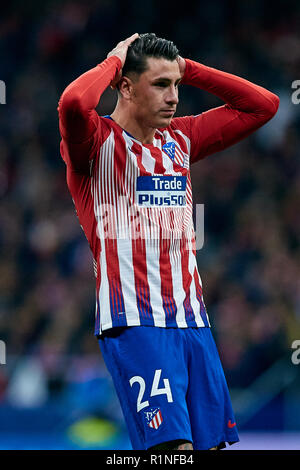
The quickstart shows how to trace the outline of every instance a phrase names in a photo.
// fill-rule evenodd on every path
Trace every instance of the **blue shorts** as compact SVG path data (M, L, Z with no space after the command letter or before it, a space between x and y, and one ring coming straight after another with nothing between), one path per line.
M104 361L112 377L125 419L133 449L144 450L161 443L174 440L183 439L192 443L195 450L207 450L214 446L224 447L226 442L231 443L239 441L237 430L227 386L219 356L210 328L164 328L148 326L134 326L136 327L113 328L100 337L99 342Z

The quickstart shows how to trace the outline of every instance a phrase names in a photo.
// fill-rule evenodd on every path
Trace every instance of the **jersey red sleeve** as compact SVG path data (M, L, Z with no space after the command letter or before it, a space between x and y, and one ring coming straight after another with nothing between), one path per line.
M100 117L95 109L99 102L101 96L104 91L110 84L122 66L121 60L116 56L111 56L73 81L64 91L61 96L58 104L59 128L62 140L61 141L60 148L62 157L68 166L74 170L85 173L89 171L89 162L93 159L97 152L101 143L105 138L105 129L101 129L100 122Z
M191 138L191 164L213 153L220 151L245 138L267 122L276 114L279 104L279 97L262 87L242 78L204 65L185 58L186 64L186 70L181 83L194 86L214 94L225 102L225 105L212 109L196 116L191 116L183 118L178 118L178 124L184 126Z

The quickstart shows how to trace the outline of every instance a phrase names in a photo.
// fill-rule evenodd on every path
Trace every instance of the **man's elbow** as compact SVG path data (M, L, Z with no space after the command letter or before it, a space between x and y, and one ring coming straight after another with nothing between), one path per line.
M65 128L69 126L75 120L82 119L85 114L85 109L84 109L81 97L76 93L65 90L62 94L59 100L58 106L57 108L59 121L62 122Z
M82 105L80 97L76 94L65 91L61 96L59 100L58 106L58 110L60 111L64 110L66 112L73 110L71 111L80 111Z
M266 122L267 121L274 117L279 107L280 101L279 97L275 94L270 92L267 106L265 107L264 112L266 118Z

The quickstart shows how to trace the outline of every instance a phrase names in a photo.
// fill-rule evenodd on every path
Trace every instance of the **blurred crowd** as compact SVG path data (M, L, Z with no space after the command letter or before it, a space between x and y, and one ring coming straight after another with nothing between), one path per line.
M300 78L300 5L295 2L276 2L270 10L266 1L238 2L216 0L192 3L188 10L167 2L102 0L98 2L12 2L2 8L0 23L0 79L6 83L6 104L0 106L0 339L5 341L10 362L0 368L0 401L15 396L10 380L28 356L37 361L45 383L47 396L60 393L68 382L103 375L104 368L97 342L93 336L94 321L95 287L91 253L77 219L65 179L65 166L60 156L57 105L64 88L79 75L103 60L116 43L135 32L153 32L174 41L183 56L246 78L275 92L281 99L279 111L273 120L246 140L223 152L207 158L191 168L195 204L205 204L205 246L196 253L203 286L204 298L229 386L245 388L275 361L290 351L292 341L300 338L299 234L300 172L300 106L292 103L292 82ZM215 97L191 87L181 87L177 115L197 114L222 103ZM99 104L99 115L110 114L117 98L112 90L106 90ZM34 368L32 377L38 377Z

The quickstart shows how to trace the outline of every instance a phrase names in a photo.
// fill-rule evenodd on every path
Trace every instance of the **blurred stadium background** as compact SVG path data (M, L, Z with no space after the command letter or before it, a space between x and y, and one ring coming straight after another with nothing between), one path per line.
M296 1L262 2L258 0L243 2L215 0L178 4L172 2L103 0L86 2L46 1L11 1L1 5L0 22L0 79L6 83L6 104L0 106L0 235L1 253L0 276L0 339L6 343L6 364L0 365L0 449L131 449L117 398L93 334L94 308L94 280L90 251L77 220L66 185L64 164L60 157L57 106L60 94L73 79L103 60L116 43L135 32L154 32L175 42L184 56L244 77L277 93L282 101L276 117L261 130L243 142L192 167L194 203L205 203L205 245L197 254L205 300L230 390L242 441L231 449L300 449L300 366L292 363L292 342L300 338L299 238L300 168L300 106L292 103L292 82L300 79L300 4ZM190 87L182 87L178 115L195 114L222 103L213 96ZM100 115L112 112L116 97L110 89L103 95L98 111Z

